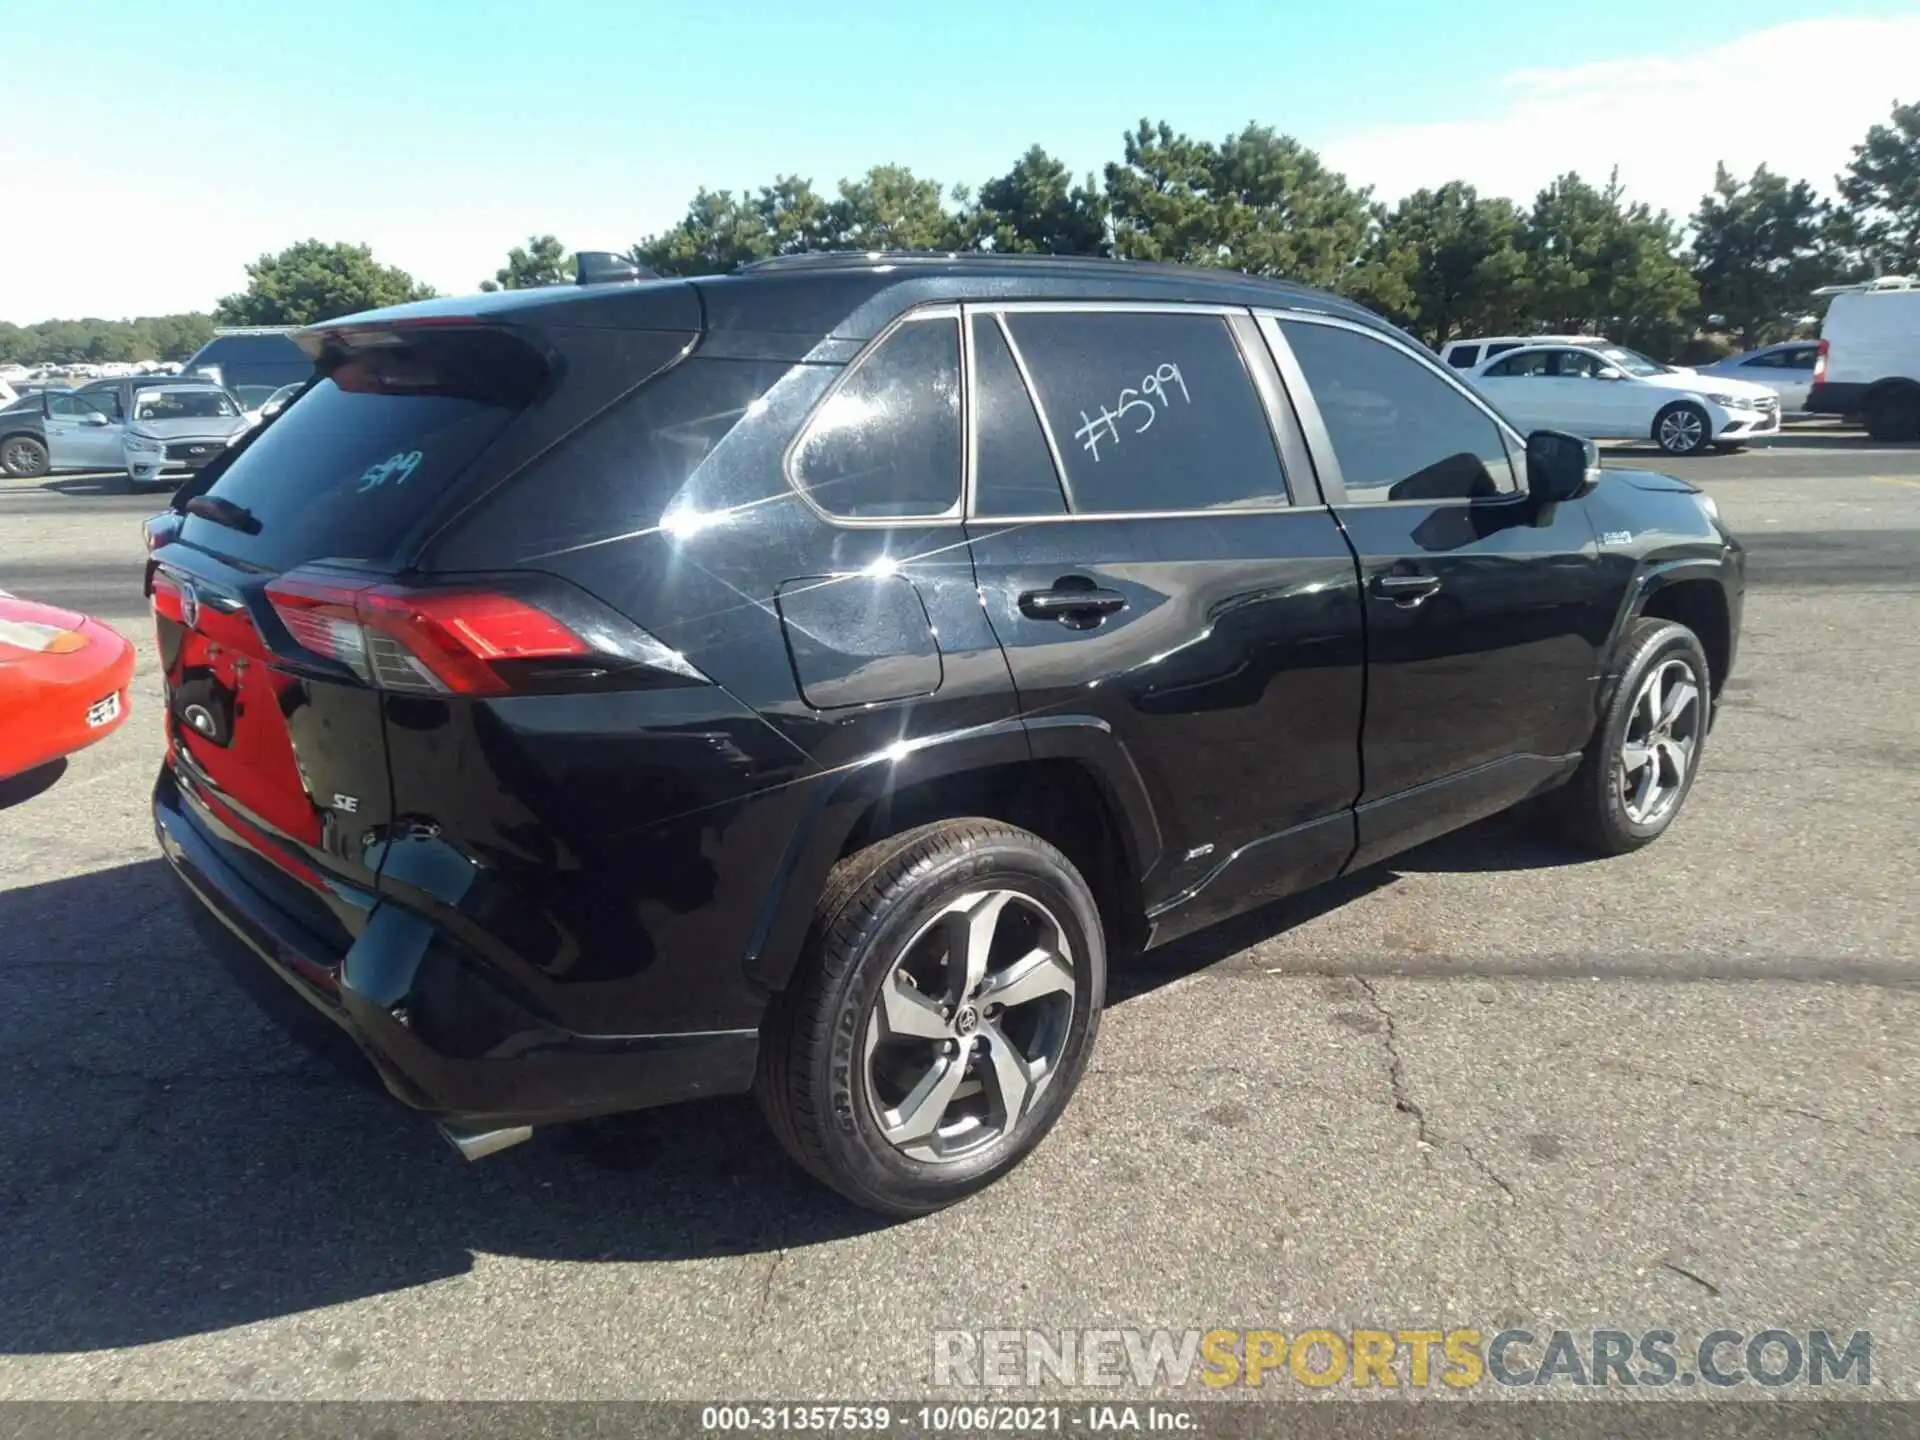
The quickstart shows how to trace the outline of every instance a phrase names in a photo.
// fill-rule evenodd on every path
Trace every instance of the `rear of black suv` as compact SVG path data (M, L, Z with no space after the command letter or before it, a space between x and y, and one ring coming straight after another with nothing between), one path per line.
M424 307L307 336L324 379L151 528L150 585L168 696L167 755L155 792L155 827L203 928L244 970L267 971L360 1044L392 1091L482 1148L519 1126L747 1086L763 999L737 966L720 965L702 918L723 885L704 844L716 808L810 768L805 755L677 650L519 544L529 532L504 533L485 499L500 484L553 485L581 434L631 415L637 396L687 360L702 332L700 297L688 284L663 283ZM653 450L624 447L627 464L653 468L629 493L680 478L758 397L725 394L743 375L731 366L716 385L683 385L653 406ZM434 558L432 536L484 561Z

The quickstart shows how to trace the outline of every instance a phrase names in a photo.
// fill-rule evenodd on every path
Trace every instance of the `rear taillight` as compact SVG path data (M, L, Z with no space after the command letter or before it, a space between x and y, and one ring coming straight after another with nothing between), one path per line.
M591 616L577 628L532 599L501 590L458 588L419 589L298 570L267 584L266 595L289 634L301 648L346 667L363 681L389 691L485 696L603 679L618 672L649 672L684 683L705 678L674 651L615 617Z
M1823 337L1818 344L1817 355L1813 373L1813 384L1819 384L1825 383L1827 374L1829 357L1829 341Z

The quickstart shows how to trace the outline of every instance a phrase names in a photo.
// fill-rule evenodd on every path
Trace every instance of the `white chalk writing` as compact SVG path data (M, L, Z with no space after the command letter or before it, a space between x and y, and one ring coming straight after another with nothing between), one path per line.
M1080 410L1081 426L1074 434L1095 462L1101 459L1100 446L1103 440L1117 447L1127 432L1138 436L1150 429L1161 412L1171 406L1170 384L1177 384L1184 404L1191 404L1191 397L1179 366L1164 361L1143 378L1138 387L1126 387L1119 392L1117 411L1102 404L1097 415L1090 417L1085 409ZM1119 423L1124 420L1128 421L1125 433Z

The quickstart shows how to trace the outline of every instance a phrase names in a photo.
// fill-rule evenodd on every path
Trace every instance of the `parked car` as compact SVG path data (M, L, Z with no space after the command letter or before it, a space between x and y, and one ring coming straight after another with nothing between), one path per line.
M132 485L158 481L166 470L194 472L211 463L225 448L230 439L253 423L232 393L216 385L176 382L141 387L133 397L130 423L123 427L123 461Z
M1508 351L1528 345L1548 343L1590 345L1611 343L1605 337L1575 334L1541 334L1530 336L1468 337L1449 341L1442 346L1440 355L1443 362L1456 369L1471 369Z
M124 722L129 712L134 653L130 642L104 623L74 612L26 601L0 590L0 781L24 774L105 738Z
M294 330L287 327L248 327L217 330L214 337L185 362L182 374L207 378L232 390L249 410L258 410L271 395L285 386L303 384L313 375L313 362L294 339Z
M1734 355L1697 369L1695 373L1702 377L1721 376L1766 386L1779 398L1783 414L1800 414L1806 411L1818 350L1817 342L1794 341L1775 344Z
M1450 368L1367 311L1331 295L1220 271L1046 257L793 256L719 277L550 287L410 305L331 322L304 337L325 379L179 491L147 536L169 740L152 803L158 838L204 940L272 1003L347 1031L399 1098L436 1116L467 1155L490 1153L552 1122L751 1088L798 1164L866 1207L906 1215L952 1203L1012 1168L1056 1122L1089 1063L1112 955L1157 944L1383 858L1536 794L1586 846L1618 854L1661 836L1685 803L1737 645L1745 562L1710 501L1680 479L1600 468L1591 442L1517 430Z
M1593 439L1651 439L1670 455L1690 455L1712 447L1728 447L1780 431L1780 401L1769 388L1752 382L1673 369L1615 345L1531 345L1507 352L1469 372L1476 387L1522 428L1556 428Z
M1807 409L1820 414L1862 415L1871 438L1884 441L1920 440L1920 281L1904 277L1888 277L1860 286L1826 288L1815 293L1833 296L1822 327Z
M0 410L0 471L12 478L36 478L47 473L50 464L43 415L43 401L39 392L20 397Z

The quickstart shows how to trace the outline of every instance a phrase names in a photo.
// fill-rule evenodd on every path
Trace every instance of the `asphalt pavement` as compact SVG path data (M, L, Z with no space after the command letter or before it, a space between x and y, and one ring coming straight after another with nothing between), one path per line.
M922 1221L883 1224L797 1176L744 1100L689 1106L554 1132L477 1165L464 1164L425 1124L309 1059L258 1017L198 955L154 853L145 806L159 739L152 642L139 591L139 520L157 499L103 495L96 481L0 482L0 588L96 612L142 642L133 719L37 795L0 800L0 1398L896 1398L931 1395L937 1329L1473 1328L1872 1331L1872 1396L1920 1401L1920 944L1913 849L1920 827L1920 452L1825 432L1686 462L1616 448L1607 461L1669 470L1702 484L1752 551L1740 658L1685 815L1657 846L1596 862L1542 839L1526 814L1504 816L1117 969L1094 1067L1060 1127L1028 1164L976 1201Z

